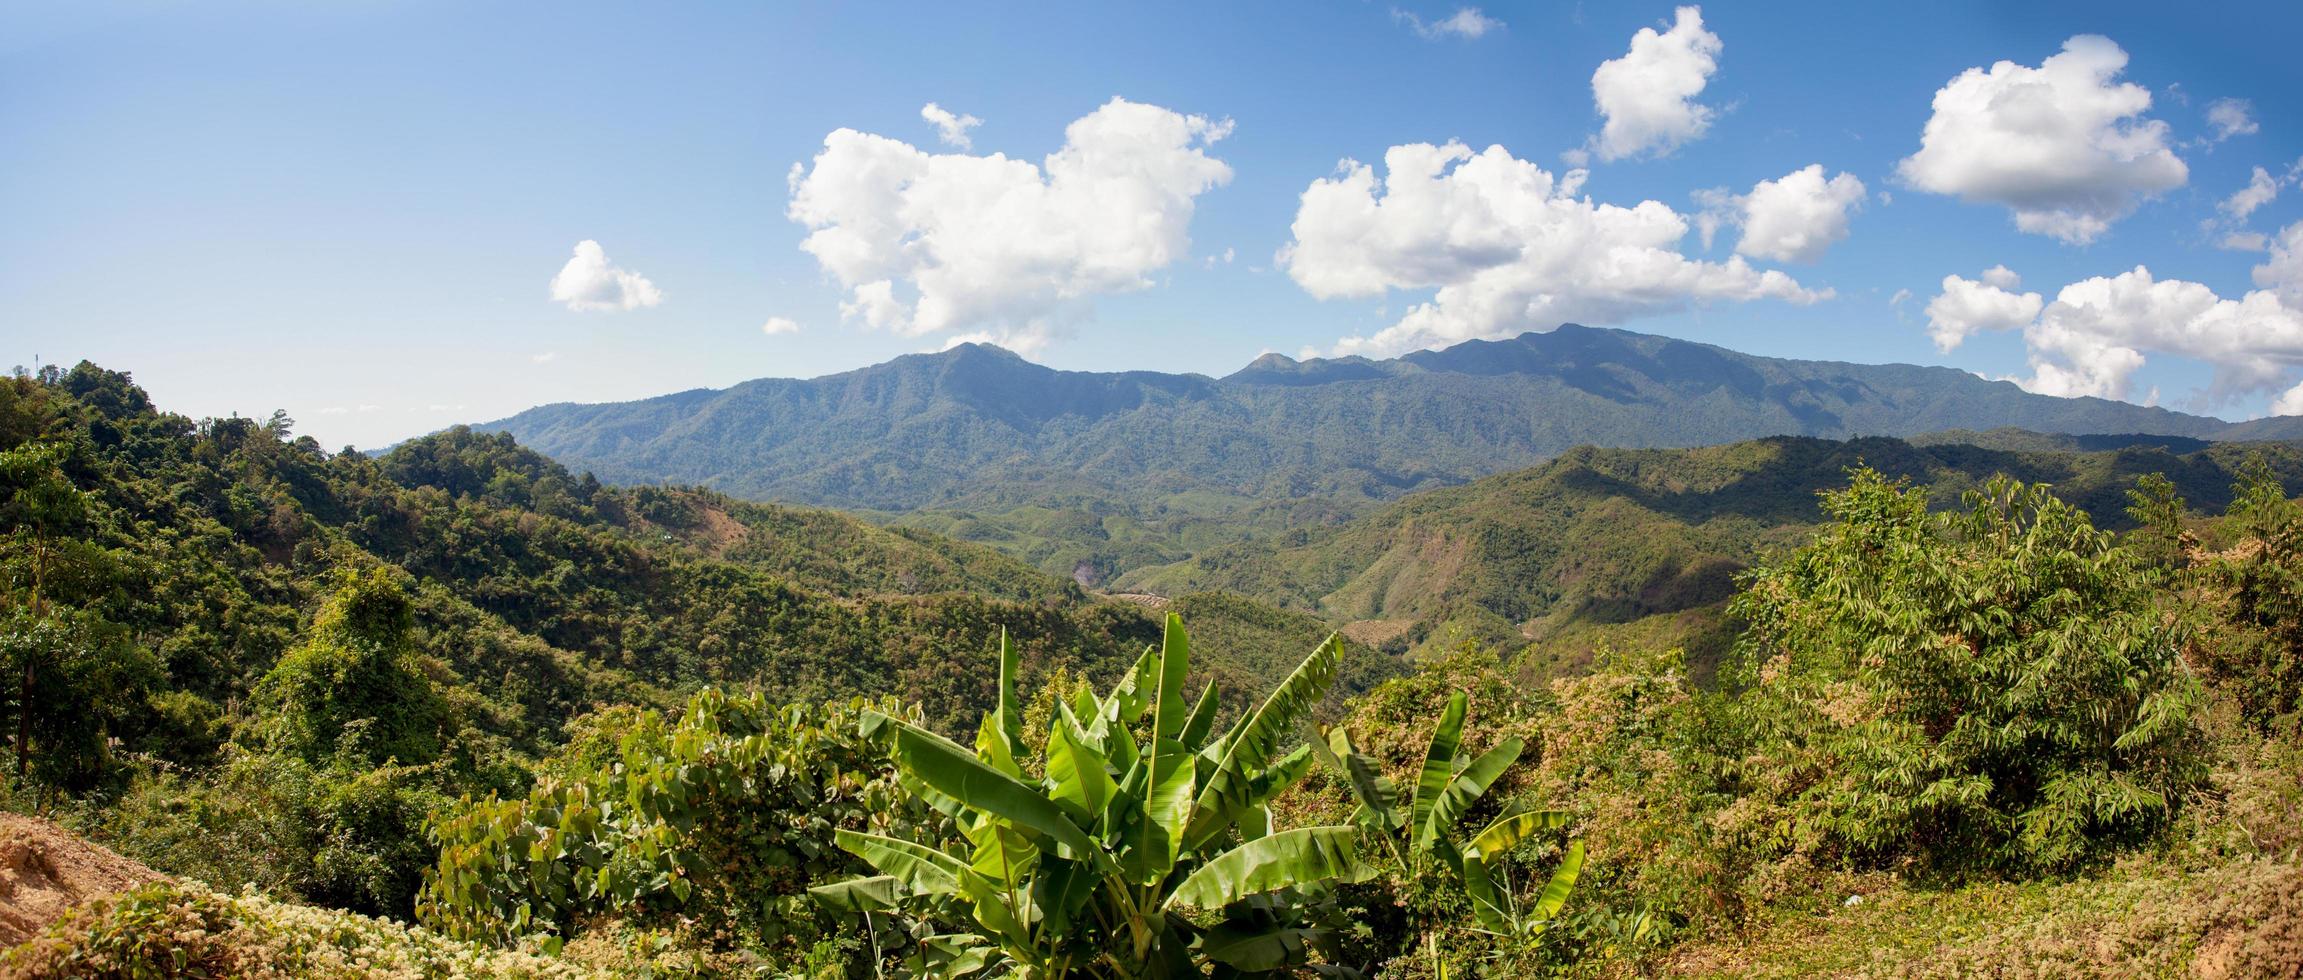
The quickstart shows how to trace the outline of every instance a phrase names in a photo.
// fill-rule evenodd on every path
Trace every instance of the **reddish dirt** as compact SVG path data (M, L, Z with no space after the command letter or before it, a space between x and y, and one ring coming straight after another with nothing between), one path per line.
M0 813L0 946L23 943L68 910L87 901L165 877L143 865L83 839L47 821L14 814Z

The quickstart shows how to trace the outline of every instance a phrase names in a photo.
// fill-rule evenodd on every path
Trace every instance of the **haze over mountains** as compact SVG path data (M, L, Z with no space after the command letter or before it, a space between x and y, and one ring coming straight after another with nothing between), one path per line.
M2010 427L2069 434L2137 433L2217 440L2303 438L2303 418L2281 417L2237 423L2111 400L2043 396L1952 368L1791 360L1754 356L1685 340L1570 324L1504 341L1475 341L1389 360L1261 358L1226 378L1146 372L1090 373L1048 369L997 347L969 344L811 380L766 379L624 403L545 405L484 426L614 483L697 483L743 497L876 510L975 507L1210 494L1239 505L1316 496L1348 501L1382 500L1539 463L1579 444L1634 448L1710 445L1778 434L1838 438Z

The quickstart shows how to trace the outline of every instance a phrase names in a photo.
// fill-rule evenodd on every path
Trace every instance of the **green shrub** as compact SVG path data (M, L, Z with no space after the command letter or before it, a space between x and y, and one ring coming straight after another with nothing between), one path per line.
M442 809L429 830L438 847L417 908L422 922L454 936L498 942L533 935L565 939L588 917L622 918L652 927L692 922L696 940L712 948L803 949L839 925L804 897L807 886L864 868L831 844L834 830L868 828L935 837L944 821L925 806L907 806L879 747L858 735L861 713L872 709L917 717L894 703L859 700L820 706L778 706L760 694L731 696L710 689L695 696L675 722L655 712L610 711L601 724L581 723L565 757L542 764L539 783L523 797L466 798Z
M2202 773L2193 716L2202 694L2177 654L2183 639L2155 607L2153 584L2136 557L2046 490L2001 478L1966 496L1963 510L1930 515L1923 492L1860 469L1847 489L1825 494L1832 521L1809 546L1750 572L1732 610L1750 624L1742 645L1746 734L1754 753L1745 770L1787 809L1793 836L1860 862L1910 857L1933 869L2021 872L2066 867L2163 825Z

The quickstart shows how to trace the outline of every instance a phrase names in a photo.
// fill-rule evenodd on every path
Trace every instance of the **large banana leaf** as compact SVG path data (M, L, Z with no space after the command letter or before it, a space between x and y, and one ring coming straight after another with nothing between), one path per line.
M960 893L962 880L969 874L967 865L956 857L916 843L895 838L837 828L835 835L836 845L858 857L901 884L907 892L924 895L946 895Z
M1323 737L1315 730L1305 738L1306 745L1323 763L1346 777L1347 783L1362 810L1376 825L1389 829L1399 827L1400 819L1395 811L1396 789L1391 780L1383 776L1374 760L1356 751L1346 730L1339 725Z
M1205 743L1215 721L1218 707L1216 682L1210 680L1195 703L1178 740L1196 752Z
M999 673L998 703L993 713L985 719L984 727L987 731L979 736L979 750L984 749L987 741L994 743L985 758L1003 771L1020 777L1022 773L1015 760L1026 751L1020 735L1022 716L1017 694L1018 656L1003 626L998 647Z
M888 719L895 733L892 757L900 768L930 787L971 807L1005 818L1048 838L1073 858L1094 861L1108 867L1109 858L1100 846L1068 818L1062 807L1042 794L1039 790L988 765L950 740L899 720Z
M1194 802L1190 827L1184 839L1196 846L1220 832L1240 810L1251 804L1252 781L1271 759L1281 738L1315 708L1336 676L1344 648L1340 634L1332 634L1279 685L1254 712L1242 719L1227 737L1224 756Z
M1141 717L1156 691L1157 676L1161 647L1148 647L1128 672L1124 674L1109 696L1103 703L1105 720L1114 727L1123 729Z
M1215 909L1248 896L1281 888L1331 880L1356 880L1369 871L1357 858L1358 828L1345 826L1325 826L1289 830L1244 843L1216 857L1194 870L1171 893L1162 907L1189 906Z
M1426 759L1419 774L1410 809L1412 831L1420 840L1423 829L1429 825L1430 811L1455 774L1454 763L1460 743L1461 731L1467 709L1467 695L1460 690L1452 695L1428 745Z
M1051 785L1050 795L1059 804L1066 805L1085 826L1096 826L1117 790L1102 755L1081 741L1074 725L1067 718L1059 718L1051 727L1046 759L1047 782Z
M896 908L901 895L901 882L894 875L882 875L863 877L809 887L808 892L817 902L829 908L851 911L884 911Z
M1158 685L1153 708L1153 728L1142 816L1129 843L1126 864L1139 884L1150 885L1165 877L1173 868L1182 846L1195 778L1191 751L1180 739L1190 714L1182 689L1189 662L1189 640L1178 615L1171 613L1168 617L1156 675Z
M1517 760L1525 745L1519 738L1507 738L1475 760L1451 781L1433 802L1426 822L1417 828L1415 842L1417 846L1430 846L1434 840L1449 834L1463 813L1484 794L1496 779Z
M1467 857L1490 861L1501 857L1522 841L1535 834L1565 828L1569 822L1569 814L1561 809L1523 812L1502 817L1491 823L1472 839L1465 849Z
M1201 951L1208 959L1247 973L1264 973L1301 963L1306 959L1311 943L1324 935L1326 930L1306 927L1263 926L1258 924L1226 921L1212 928L1201 937Z
M1562 857L1560 863L1543 890L1533 911L1536 919L1546 921L1556 917L1564 906L1579 876L1584 863L1585 849L1582 840L1571 843Z

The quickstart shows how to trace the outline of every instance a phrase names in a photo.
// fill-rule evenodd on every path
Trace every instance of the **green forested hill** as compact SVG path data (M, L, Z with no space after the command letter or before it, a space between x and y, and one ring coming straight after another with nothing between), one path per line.
M2264 451L2287 480L2303 477L2303 452L2290 444L2212 444L2173 439L2181 454L2153 444L2075 453L2077 439L2028 433L1961 434L2026 449L1998 449L1936 440L1775 438L1694 449L1577 449L1541 466L1410 497L1351 523L1215 549L1185 561L1128 573L1116 587L1160 593L1224 589L1335 619L1373 621L1418 640L1450 625L1498 643L1567 636L1725 642L1725 634L1703 615L1678 615L1715 606L1733 591L1733 576L1762 554L1804 541L1821 518L1816 494L1844 484L1847 470L1861 463L1930 488L1932 502L1944 507L1997 473L2048 484L2109 527L2125 527L2126 491L2144 474L2165 473L2194 506L2217 509L2228 503L2233 475L2246 455ZM1654 617L1636 630L1616 629Z
M1035 673L1061 666L1107 676L1158 636L1156 620L1128 604L1102 601L997 551L920 531L876 526L833 512L736 501L715 492L666 487L608 488L500 435L455 429L401 445L380 458L325 452L283 418L192 420L158 411L125 374L85 365L0 383L0 451L48 445L89 508L68 532L87 546L82 574L50 585L53 601L79 607L148 663L109 710L114 731L194 726L211 749L232 709L299 638L340 569L383 566L416 598L415 635L440 681L466 701L474 725L529 747L556 739L562 721L598 703L664 704L701 683L755 686L791 700L885 692L920 701L938 722L972 717L991 689L974 665L1006 627ZM1294 647L1318 629L1309 617L1288 614ZM10 555L8 570L25 584L24 556Z
M616 484L691 483L746 498L885 512L887 520L994 545L1047 571L1100 585L1129 570L1181 560L1246 536L1270 538L1304 526L1338 523L1402 496L1533 465L1582 444L1624 448L1701 446L1781 434L1836 438L2017 426L2038 432L2157 435L2201 439L2303 438L2303 419L2269 419L2239 424L2103 399L2046 397L1950 368L1783 360L1650 335L1566 325L1557 330L1374 361L1360 358L1296 361L1273 354L1225 378L1136 372L1103 374L1051 370L994 347L967 345L813 380L764 380L625 403L545 405L478 428L512 433L524 444Z

